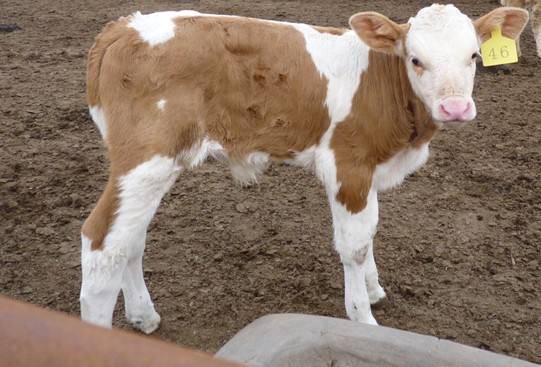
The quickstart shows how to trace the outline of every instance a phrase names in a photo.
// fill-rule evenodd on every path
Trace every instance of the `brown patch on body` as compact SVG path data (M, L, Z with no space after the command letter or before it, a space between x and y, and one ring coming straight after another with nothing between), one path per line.
M330 124L328 112L324 104L327 81L318 73L310 56L307 52L302 34L290 26L246 18L204 17L175 18L176 36L169 41L151 47L139 37L138 31L127 27L130 17L109 23L98 37L89 54L87 72L87 92L89 105L102 107L107 123L106 142L110 163L110 177L108 186L82 229L85 235L93 240L93 249L100 247L114 219L118 194L114 185L120 177L155 155L173 157L199 143L206 136L222 144L232 161L242 162L246 155L255 151L268 153L273 159L286 159L317 143ZM163 110L156 108L156 102L166 100Z
M274 159L292 158L292 152L299 152L317 143L329 125L328 111L324 105L327 81L319 75L311 58L307 52L302 34L290 26L252 19L236 18L202 17L189 24L183 19L177 19L177 36L171 45L171 53L198 54L198 48L193 45L192 38L196 36L203 42L210 45L205 54L193 56L193 74L198 84L214 90L214 96L200 105L206 132L210 138L219 141L232 159L240 161L251 152L258 151L267 153ZM200 60L204 60L204 70L208 70L207 74L201 75ZM227 34L212 31L227 28ZM207 33L201 34L200 29L206 29Z
M92 211L89 217L85 220L81 233L91 240L91 249L94 250L102 248L104 239L108 232L114 220L114 214L118 207L118 190L116 186L116 180L110 179L106 186L106 187L97 204Z
M403 60L397 56L371 51L369 57L369 67L362 75L360 85L353 99L351 112L347 118L336 127L330 145L335 154L337 169L337 179L341 184L336 199L350 211L356 213L364 209L376 166L383 163L402 150L410 148L418 148L433 137L437 129L424 105L412 90Z

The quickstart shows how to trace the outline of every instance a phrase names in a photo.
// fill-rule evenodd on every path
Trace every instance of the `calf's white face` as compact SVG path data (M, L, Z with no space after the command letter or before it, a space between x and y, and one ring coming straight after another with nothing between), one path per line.
M472 97L477 58L480 44L490 36L491 31L497 27L501 27L503 35L514 39L518 38L528 20L528 12L517 8L499 8L474 21L469 18L452 5L441 5L435 4L422 10L406 24L398 25L382 15L372 12L358 13L350 18L350 25L362 40L375 51L398 55L403 58L412 88L417 95L424 103L436 122L445 123L458 121L462 122L474 119L476 115L476 107Z
M409 22L410 26L406 38L404 51L407 71L413 89L425 104L431 113L434 120L442 122L453 121L469 121L476 117L476 108L472 96L476 63L479 47L476 30L471 20L452 5L435 5L423 9L413 18Z

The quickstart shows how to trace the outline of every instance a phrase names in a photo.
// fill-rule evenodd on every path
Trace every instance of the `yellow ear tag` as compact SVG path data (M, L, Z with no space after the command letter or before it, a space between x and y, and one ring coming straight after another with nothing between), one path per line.
M518 58L515 40L502 36L501 29L502 28L498 27L491 31L491 38L484 42L481 46L481 51L483 66L491 66L514 63L518 62Z

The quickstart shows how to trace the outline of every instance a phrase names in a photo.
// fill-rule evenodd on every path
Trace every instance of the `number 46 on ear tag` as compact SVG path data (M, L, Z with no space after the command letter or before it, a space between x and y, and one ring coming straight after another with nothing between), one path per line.
M484 42L481 46L481 51L483 66L491 66L514 63L518 62L518 58L515 41L510 38L502 36L501 29L502 28L498 27L491 31L491 38Z

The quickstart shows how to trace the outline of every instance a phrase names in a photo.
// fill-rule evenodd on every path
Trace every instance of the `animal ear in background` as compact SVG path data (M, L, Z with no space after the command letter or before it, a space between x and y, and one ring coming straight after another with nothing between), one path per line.
M355 31L361 40L367 44L371 48L377 51L391 54L395 54L399 53L399 41L404 40L410 25L399 25L388 18L376 12L362 12L354 15L350 18L349 22L351 29Z
M484 43L491 35L491 31L498 27L501 28L503 36L517 40L528 22L529 16L527 11L519 8L509 7L501 7L496 9L495 9L474 21L473 23L479 36Z

